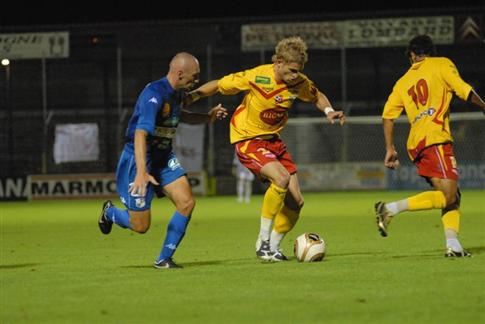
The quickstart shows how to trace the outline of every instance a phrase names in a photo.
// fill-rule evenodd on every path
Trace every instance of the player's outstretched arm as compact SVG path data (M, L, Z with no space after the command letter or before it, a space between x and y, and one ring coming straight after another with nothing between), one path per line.
M481 97L476 93L474 89L472 89L469 95L468 100L470 103L482 109L482 111L485 115L485 103Z
M183 109L181 113L181 121L186 123L193 124L207 123L211 123L217 120L221 120L227 117L227 109L220 104L214 107L207 113L199 113L193 112Z
M213 95L217 93L219 89L218 86L218 80L213 80L204 84L198 88L194 90L189 92L186 100L185 105L187 106L201 98L208 97Z
M344 111L336 111L333 109L331 104L329 100L323 93L319 92L317 102L316 100L316 105L319 110L325 113L327 118L332 124L336 121L339 121L342 126L345 122L345 116L343 112Z

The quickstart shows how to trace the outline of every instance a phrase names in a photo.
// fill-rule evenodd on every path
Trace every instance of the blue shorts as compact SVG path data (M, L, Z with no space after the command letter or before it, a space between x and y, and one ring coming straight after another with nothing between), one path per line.
M133 195L128 192L129 185L134 181L136 174L136 164L134 154L123 150L117 167L116 176L117 190L121 200L128 210L141 211L150 209L152 200L154 195L154 186L150 183L148 183L145 196ZM157 168L155 173L150 172L160 184L162 188L167 185L186 174L186 172L180 164L176 156L173 152L170 152L165 163ZM151 167L151 161L147 161L147 166L148 170L153 170Z

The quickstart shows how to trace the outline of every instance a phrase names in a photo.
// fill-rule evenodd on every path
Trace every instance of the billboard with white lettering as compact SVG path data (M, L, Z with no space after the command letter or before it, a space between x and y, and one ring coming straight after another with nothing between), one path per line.
M65 58L69 57L69 32L32 33L22 33L0 34L0 58L17 59Z
M453 16L431 16L429 17L417 17L370 19L323 22L301 22L242 25L241 30L241 47L243 51L273 50L278 41L289 36L301 36L310 48L317 49L338 49L344 47L377 47L406 46L411 38L419 34L427 34L431 36L436 44L450 44L454 43L455 27Z

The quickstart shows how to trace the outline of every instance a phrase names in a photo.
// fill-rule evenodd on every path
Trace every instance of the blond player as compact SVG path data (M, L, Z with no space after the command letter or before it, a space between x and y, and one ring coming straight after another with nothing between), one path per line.
M271 182L265 193L262 206L260 231L256 244L256 254L258 258L269 261L282 261L287 259L280 249L280 243L285 235L293 228L298 219L303 203L297 176L297 169L280 136L281 131L287 122L289 110L296 99L314 103L319 110L326 114L327 119L332 123L337 120L343 125L345 118L342 111L335 111L326 96L316 88L312 81L301 73L307 60L307 46L300 37L291 37L281 40L276 46L272 64L263 65L244 71L227 75L221 79L207 83L191 93L192 99L213 95L218 92L224 95L233 95L242 91L246 93L242 103L233 114L230 123L230 139L236 150L239 161L262 180Z
M446 241L446 257L467 257L472 255L463 249L458 239L460 219L460 192L457 184L458 178L457 163L454 156L449 123L450 104L453 94L476 105L485 110L485 103L474 91L471 86L463 81L452 61L444 57L435 57L435 47L431 38L426 35L419 35L410 41L407 53L411 62L412 66L396 83L386 103L382 114L386 149L384 163L387 168L394 169L399 166L398 154L395 150L393 140L393 120L399 117L404 110L407 115L410 125L410 131L407 143L407 150L410 158L416 166L418 174L434 187L434 191L426 191L403 200L388 203L380 202L375 204L378 228L382 236L387 236L389 223L394 215L404 211L412 211L432 209L441 209Z

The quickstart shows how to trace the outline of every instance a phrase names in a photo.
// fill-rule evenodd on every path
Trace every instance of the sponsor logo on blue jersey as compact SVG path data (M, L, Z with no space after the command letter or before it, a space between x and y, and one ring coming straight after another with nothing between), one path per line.
M174 170L181 167L179 162L177 158L172 158L168 161L167 166L172 170Z

